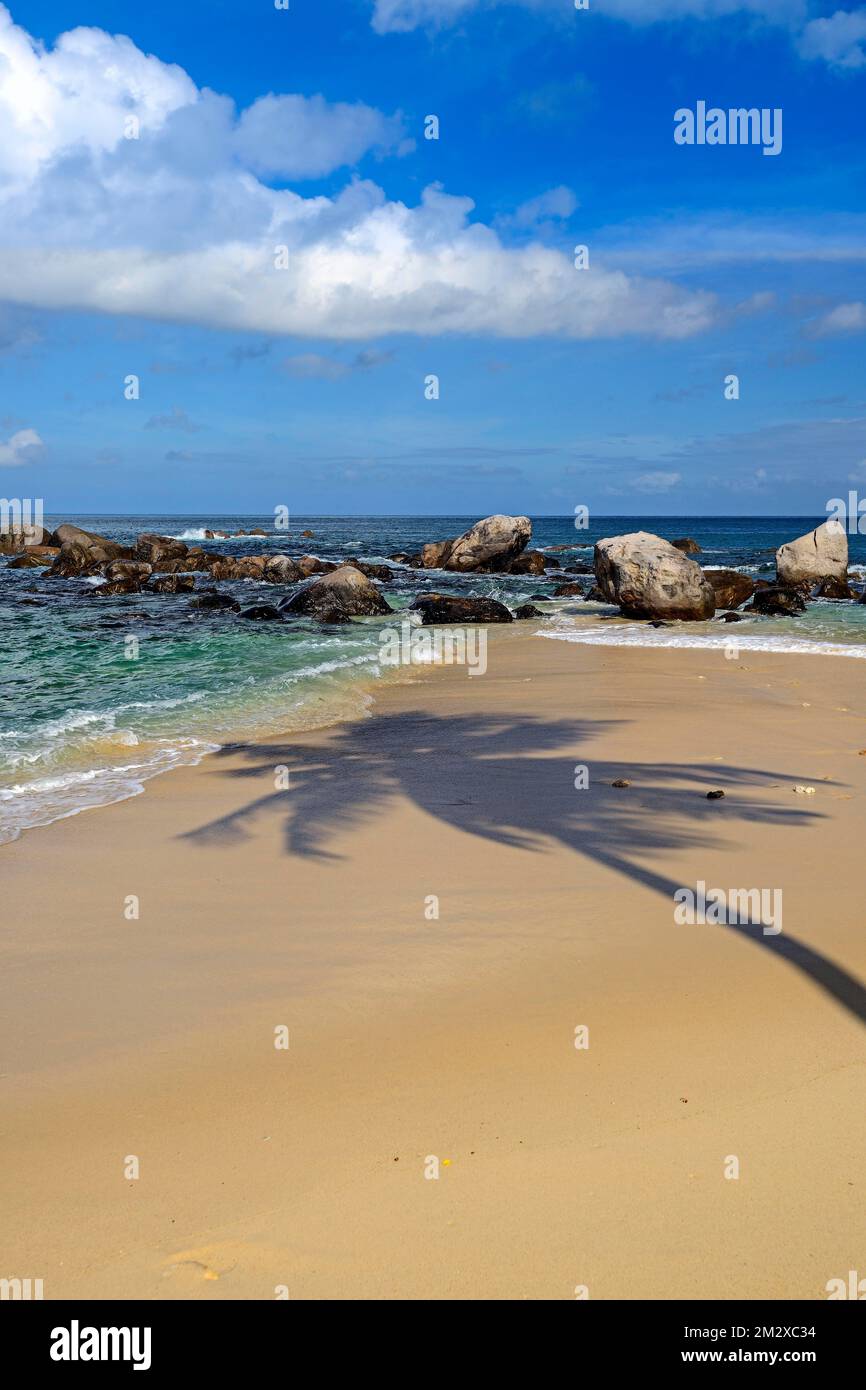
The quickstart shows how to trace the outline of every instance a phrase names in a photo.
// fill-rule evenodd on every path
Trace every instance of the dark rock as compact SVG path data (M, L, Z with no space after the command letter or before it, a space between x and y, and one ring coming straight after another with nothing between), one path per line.
M264 580L269 583L284 584L295 583L303 577L302 571L294 559L284 554L279 554L265 559L263 574Z
M117 595L139 593L141 592L141 584L133 578L123 578L110 581L100 585L88 588L85 592L92 597L104 598Z
M755 582L748 576L734 570L722 569L703 571L712 586L715 596L716 609L736 609L752 597L755 591Z
M554 598L567 597L578 597L583 598L585 595L585 589L580 585L573 582L559 584L554 590L552 595Z
M260 555L256 556L239 557L235 562L235 577L241 579L252 579L260 581L264 581L267 562L267 556ZM210 571L213 575L213 566Z
M209 567L210 577L214 580L234 579L240 577L236 572L238 561L236 557L230 556L218 556Z
M449 594L432 593L416 596L411 607L421 613L423 625L428 626L440 623L509 623L513 621L512 615L506 606L494 599L480 596L463 597Z
M716 800L723 799L725 795L724 790L715 790L707 793L706 799L711 800Z
M60 543L60 552L52 565L51 574L61 577L71 577L91 574L114 559L125 558L134 558L129 550L121 545L95 533L91 533L70 524L62 524L54 534Z
M260 603L240 609L239 616L244 619L258 621L269 621L280 620L281 614L278 608L270 604Z
M521 620L530 619L536 619L545 616L535 605L527 603L517 607L514 612L514 617Z
M665 628L672 627L674 624L658 619L654 619L649 622L649 626L653 628Z
M153 533L143 533L138 536L133 551L134 558L149 563L154 570L162 569L164 562L182 559L186 556L188 548L184 542L174 538L166 537Z
M757 590L747 610L766 616L795 616L805 612L806 602L799 590L793 587L773 586Z
M444 541L425 543L420 554L420 563L422 568L443 568L454 544L454 540L444 540Z
M592 586L585 596L587 602L593 602L608 603L609 601L601 589L597 586Z
M24 551L31 551L48 547L59 549L60 541L56 540L54 534L41 527L34 526L24 528L19 530L13 529L8 532L0 533L0 554L10 554L14 555Z
M391 614L393 610L370 580L351 565L345 565L313 581L280 605L281 612L312 617L324 623L345 618Z
M855 600L859 597L851 588L847 580L834 577L829 577L822 580L813 592L813 597L831 600Z
M152 592L162 594L173 594L191 592L195 586L195 577L190 574L171 574L154 579L149 583L148 588Z
M52 564L59 554L59 547L41 546L30 546L21 554L9 561L8 568L19 569L17 568L47 567Z
M369 578L387 582L393 579L393 570L387 564L367 562L356 560L349 560L344 563Z
M307 529L301 532L301 538L314 538L314 531Z
M298 558L297 563L303 577L309 577L315 574L325 574L334 572L341 567L332 562L323 561L314 556L306 555Z
M731 623L743 621L743 615L739 613L729 611L722 614L721 620L727 623Z
M231 609L237 612L241 609L240 603L229 595L215 591L204 591L192 600L192 606L207 610Z
M238 579L247 579L264 580L267 561L267 556L248 556L246 557L219 557L209 568L210 577L215 580Z
M317 622L324 626L342 625L351 622L351 617L339 603L335 602L328 604L324 604L320 607L315 616Z
M152 572L152 566L147 562L135 560L113 560L103 567L103 573L107 581L131 580L138 584L144 583L150 576Z
M543 575L546 567L545 557L538 551L526 551L509 562L503 572L514 574L520 574ZM552 561L551 567L558 567L557 561Z
M616 779L611 784L612 787L617 788L627 788L631 786L630 781L625 779Z
M687 555L701 553L701 547L693 538L687 537L672 540L670 544L683 553Z
M172 559L164 559L155 563L154 570L160 573L167 574L197 572L208 573L221 557L217 556L199 549L190 549L185 556Z

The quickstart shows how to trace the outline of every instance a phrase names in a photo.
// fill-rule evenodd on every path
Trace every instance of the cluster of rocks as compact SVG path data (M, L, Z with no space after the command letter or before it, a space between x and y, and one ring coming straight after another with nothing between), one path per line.
M737 621L744 611L771 616L803 613L809 597L866 602L849 584L847 535L839 522L829 521L777 550L775 583L753 579L733 569L704 569L691 556L701 551L697 542L687 536L670 542L644 531L597 541L592 566L576 563L564 567L551 553L527 549L533 531L528 517L495 515L479 521L460 537L427 543L417 555L398 553L391 560L417 568L465 574L540 575L557 570L563 578L548 597L571 597L615 604L624 616L654 622L707 620L720 612L727 621ZM103 582L87 590L95 597L137 593L180 594L195 590L197 573L213 582L249 579L296 589L278 603L257 602L245 608L234 598L209 588L195 600L200 608L230 608L256 620L304 617L323 623L347 622L353 617L383 616L393 611L375 584L393 579L392 565L353 560L342 565L310 555L267 554L238 556L218 554L175 538L143 532L130 547L67 523L50 533L0 536L0 554L12 555L10 568L41 567L49 578L100 578ZM417 596L412 605L424 623L497 623L543 616L533 604L523 604L512 613L503 603L489 597L430 592ZM595 576L595 586L564 579L568 575ZM267 535L259 528L238 535Z
M269 533L263 528L253 528L249 530L241 529L232 533L219 530L206 529L204 533L204 538L210 540L249 537L267 537Z
M103 582L86 590L93 598L138 593L180 594L195 590L197 573L214 582L249 579L270 584L301 587L278 603L257 602L244 608L234 597L209 587L193 600L199 609L228 609L258 621L305 617L325 624L346 622L354 617L383 616L394 612L373 582L393 580L392 565L354 560L341 565L309 555L270 554L238 556L215 553L175 538L145 532L129 547L69 523L37 536L0 536L0 553L11 554L10 567L41 567L49 578L100 578ZM444 568L463 573L514 573L543 574L546 568L560 570L560 561L525 549L532 534L529 518L494 516L482 520L460 537L427 545L418 557L393 557L423 569ZM428 593L418 596L412 606L420 612L422 624L511 622L514 616L526 618L542 616L532 605L524 605L513 615L505 605L487 597ZM235 533L249 537L268 534L263 529ZM223 538L225 533L205 530L205 539Z
M846 531L840 523L830 519L809 533L780 547L776 554L776 583L756 580L731 569L705 570L688 556L701 549L690 537L670 542L644 531L600 540L594 548L594 567L600 596L619 607L624 617L658 620L706 621L722 609L725 620L736 621L739 609L765 616L794 616L805 611L807 600L814 597L866 603L866 595L855 592L848 582L848 548Z

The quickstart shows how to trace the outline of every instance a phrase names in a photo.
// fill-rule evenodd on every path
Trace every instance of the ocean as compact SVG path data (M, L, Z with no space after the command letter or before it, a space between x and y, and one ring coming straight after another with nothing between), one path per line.
M196 762L228 740L319 727L365 713L378 683L407 676L379 663L383 617L323 630L310 623L250 623L231 612L196 609L188 595L122 595L93 601L93 579L46 580L38 569L12 570L0 559L0 628L5 656L0 677L0 844L16 838L23 830L139 793L148 779L179 764ZM313 554L324 560L385 560L396 551L417 551L424 542L461 534L477 517L293 517L290 533L273 531L273 516L46 516L48 530L66 520L129 545L140 532L155 532L232 555L268 553ZM825 657L866 659L866 604L816 602L799 619L748 618L734 627L715 622L659 628L619 618L615 609L571 598L544 605L550 616L518 627L556 639L594 644L723 647L735 638L743 650L813 653ZM555 556L563 565L591 560L593 542L602 536L644 529L668 538L689 535L700 544L702 565L735 568L758 578L773 578L776 547L814 527L822 518L592 518L586 530L576 530L573 517L533 519L532 549L568 545ZM489 595L513 606L542 597L570 576L458 576L398 567L383 591L402 621L415 594L434 589ZM216 585L244 602L278 602L289 589L245 579ZM866 536L849 536L851 578L866 582ZM268 536L205 541L205 528L232 532L259 526ZM208 575L195 576L198 590L210 586Z

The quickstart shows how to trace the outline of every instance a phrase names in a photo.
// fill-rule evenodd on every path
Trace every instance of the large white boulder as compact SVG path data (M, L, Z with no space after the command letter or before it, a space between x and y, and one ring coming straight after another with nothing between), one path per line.
M523 551L531 538L532 528L530 519L525 516L509 516L498 514L481 520L459 537L452 540L429 543L422 548L422 566L429 568L441 568L454 571L504 571Z
M776 552L777 577L780 583L793 585L802 584L814 584L829 577L847 581L848 555L848 543L845 527L838 520L831 518L804 536L782 545Z
M712 617L715 611L714 590L700 566L664 539L647 532L638 532L600 540L595 544L594 565L598 585L608 601L618 604L625 616L644 618L704 620Z

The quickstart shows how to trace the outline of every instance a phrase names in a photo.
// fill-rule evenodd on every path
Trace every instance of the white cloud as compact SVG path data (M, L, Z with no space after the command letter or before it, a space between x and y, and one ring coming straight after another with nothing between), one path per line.
M866 331L866 303L859 301L840 304L821 317L813 327L814 336L830 336L843 333Z
M717 312L713 296L617 269L575 270L568 255L536 242L509 249L492 228L471 220L473 202L430 186L416 208L392 201L372 182L354 179L335 197L308 197L266 184L260 174L284 174L307 158L306 172L399 138L396 124L363 106L359 131L348 129L344 108L302 98L264 97L238 120L230 99L197 87L182 70L141 53L129 40L86 28L61 36L52 52L34 43L0 5L0 297L12 303L138 315L250 331L349 340L400 332L591 338L636 333L679 339L707 328ZM299 113L307 157L283 127L284 118ZM275 248L288 247L287 268L275 268ZM137 138L125 138L131 116L141 123Z
M679 273L737 264L834 263L854 263L866 261L866 216L858 213L819 212L807 217L775 217L720 211L696 216L679 214L674 218L653 218L614 225L600 230L594 237L596 260L647 273Z
M375 0L372 22L373 27L378 33L407 32L423 25L435 27L445 27L455 22L472 9L477 8L481 0Z
M656 494L668 491L677 485L681 480L681 474L677 472L649 472L637 476L632 483L635 490L645 493Z
M597 12L637 24L649 24L687 18L712 19L740 13L759 17L776 23L793 25L802 21L806 14L806 0L593 0ZM442 28L457 22L471 11L506 4L518 4L531 9L548 10L562 16L566 0L374 0L372 25L378 33L405 32L423 26Z
M831 66L854 70L866 66L866 7L851 11L837 10L831 17L815 19L806 25L800 40L800 51L805 58L824 58Z
M578 201L573 191L567 187L562 185L551 189L519 205L511 216L501 221L519 229L532 230L550 221L566 221L577 209Z
M354 165L370 150L384 153L395 148L406 154L415 142L405 140L402 118L389 117L362 103L327 103L322 96L269 95L259 99L241 115L235 137L235 148L239 156L255 174L292 178L318 177L345 165Z
M35 430L29 428L18 431L12 435L6 443L0 444L0 466L5 467L23 466L32 461L33 451L41 448L43 441Z
M787 29L796 37L800 53L806 60L822 59L835 68L856 69L866 66L866 9L838 10L830 17L809 20L809 0L591 0L596 14L640 26L688 20L710 21L741 16L758 20ZM373 0L372 26L378 33L407 32L422 27L434 30L451 26L471 13L509 5L547 13L564 23L571 8L570 0Z

